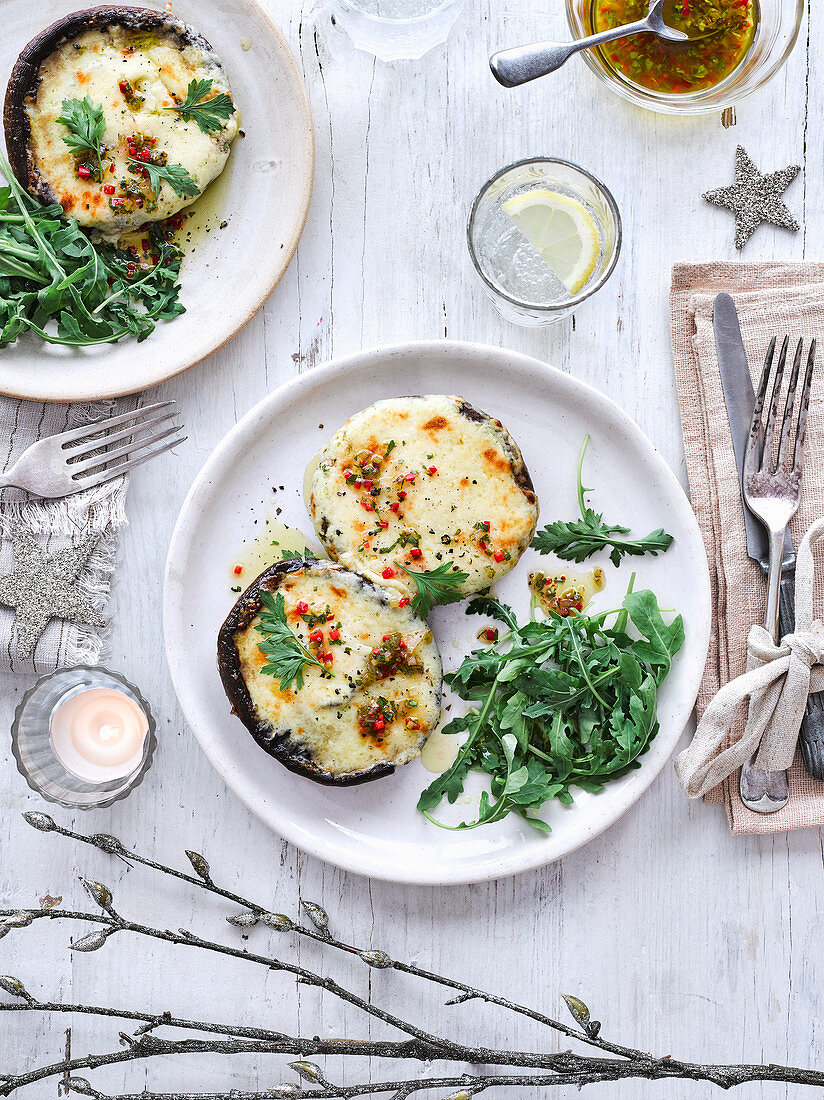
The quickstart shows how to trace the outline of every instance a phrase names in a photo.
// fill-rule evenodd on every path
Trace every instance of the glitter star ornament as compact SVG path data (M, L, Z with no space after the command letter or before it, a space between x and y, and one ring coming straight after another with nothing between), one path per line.
M50 620L55 618L96 627L104 627L107 621L95 610L90 599L78 589L76 582L81 573L85 571L100 535L89 536L80 543L48 555L28 532L17 530L10 533L15 562L15 571L0 577L0 604L15 611L17 655L20 660L29 657Z
M734 185L706 192L702 197L715 205L729 209L734 213L736 221L735 247L740 251L755 230L763 221L795 231L801 227L781 198L784 192L800 171L800 166L794 165L767 175L761 175L743 147L739 145L736 152L735 179Z

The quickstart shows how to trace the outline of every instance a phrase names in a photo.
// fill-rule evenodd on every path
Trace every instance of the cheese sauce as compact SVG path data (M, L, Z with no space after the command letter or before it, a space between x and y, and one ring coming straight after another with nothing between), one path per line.
M310 510L316 531L333 558L387 586L411 587L403 569L420 572L450 565L469 575L459 588L464 595L488 588L515 565L532 538L539 510L518 447L500 423L466 405L460 397L430 395L381 401L350 418L325 448L311 480Z

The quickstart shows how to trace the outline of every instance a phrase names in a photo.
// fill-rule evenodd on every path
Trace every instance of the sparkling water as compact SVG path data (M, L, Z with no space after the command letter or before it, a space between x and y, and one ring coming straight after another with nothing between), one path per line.
M418 59L431 49L445 42L465 0L333 0L333 10L336 21L344 28L357 48L372 53L382 60Z
M490 202L477 212L473 234L477 259L488 278L505 293L525 305L549 305L569 300L571 296L554 271L497 202Z
M430 14L442 6L442 0L350 0L351 6L366 14L382 19L397 20L416 19Z
M620 215L612 195L592 174L567 161L550 157L537 157L517 162L500 170L481 189L470 211L468 234L470 255L483 280L484 290L499 313L512 323L528 325L549 325L568 317L583 299L603 285L615 266L619 255L621 234ZM536 189L541 189L565 195L585 207L596 227L599 240L599 252L594 269L585 286L572 296L556 272L503 208L507 201Z

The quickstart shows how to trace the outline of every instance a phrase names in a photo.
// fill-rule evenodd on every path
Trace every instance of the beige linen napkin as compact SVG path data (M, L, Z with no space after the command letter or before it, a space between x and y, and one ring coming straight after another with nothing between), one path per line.
M711 573L713 619L709 655L697 702L699 718L719 688L745 671L749 628L764 619L765 583L759 567L748 558L740 492L711 325L714 295L727 290L735 301L755 386L758 381L769 341L773 335L812 338L819 340L819 372L813 383L801 506L790 527L796 544L813 521L824 514L824 360L824 263L714 263L699 265L678 265L673 269L671 307L673 349L691 499L703 536ZM824 785L808 777L797 754L790 772L790 801L784 809L769 815L754 814L743 805L739 796L737 772L708 794L708 801L724 803L734 833L767 833L824 824ZM731 736L740 738L747 712L743 709ZM817 592L814 615L822 617L821 594Z

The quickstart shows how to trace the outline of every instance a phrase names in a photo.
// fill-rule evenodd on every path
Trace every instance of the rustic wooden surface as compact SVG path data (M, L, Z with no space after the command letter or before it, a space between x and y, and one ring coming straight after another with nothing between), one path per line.
M216 777L187 730L175 700L161 646L161 578L168 541L180 503L197 469L234 421L279 383L338 354L401 339L446 337L486 342L533 354L604 390L632 414L683 478L682 442L673 381L667 317L668 272L674 260L734 258L732 218L700 200L702 191L731 181L735 144L742 141L763 171L799 162L806 168L786 196L805 228L795 235L763 226L747 248L746 259L821 257L824 12L816 7L785 70L723 126L721 116L677 120L638 112L604 90L578 60L550 79L511 93L496 86L485 66L490 48L566 33L560 3L548 16L536 5L469 0L447 44L418 62L383 64L352 48L342 30L332 25L327 0L268 0L306 74L316 128L317 166L313 203L297 258L262 313L221 353L150 395L179 399L191 438L179 454L140 469L133 479L112 605L115 631L110 663L143 686L160 719L161 748L152 773L134 797L112 809L74 816L80 830L111 832L178 866L185 846L205 852L216 875L292 914L301 894L326 906L337 931L556 1013L561 990L588 1000L609 1037L694 1059L824 1065L820 991L824 978L818 915L824 908L821 835L811 830L762 838L732 838L720 808L686 803L670 766L644 798L612 830L562 862L516 879L465 888L406 888L362 880L304 856L266 831ZM466 212L476 190L499 165L529 154L559 154L590 168L613 188L624 217L624 253L611 283L573 318L550 331L507 325L492 311L470 266L464 239ZM191 951L117 940L95 955L68 956L69 927L41 924L0 942L0 971L17 974L40 996L121 1004L295 1028L308 1035L371 1034L355 1014L295 987L281 976L199 957ZM46 891L82 905L79 872L110 884L125 914L227 935L226 908L97 853L32 831L18 815L43 806L27 788L1 745L0 900L34 906ZM289 1075L262 1059L249 1065L213 1058L110 1070L95 1080L113 1089L172 1086L210 1090L273 1085ZM468 1006L436 1011L399 977L371 971L372 996L425 1024L440 1018L452 1034L503 1044L541 1041L528 1025ZM59 1058L66 1020L0 1020L0 1070ZM631 1083L609 1086L609 1098L708 1097L710 1086ZM116 1023L85 1021L75 1031L75 1051L112 1049ZM254 929L248 943L290 951L305 962L319 961L318 950ZM26 682L8 677L0 685L0 723L5 729ZM747 1100L801 1096L801 1089L751 1085L738 1091ZM29 1090L31 1098L55 1096L53 1083ZM370 976L361 971L353 979L364 989Z

